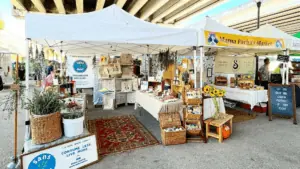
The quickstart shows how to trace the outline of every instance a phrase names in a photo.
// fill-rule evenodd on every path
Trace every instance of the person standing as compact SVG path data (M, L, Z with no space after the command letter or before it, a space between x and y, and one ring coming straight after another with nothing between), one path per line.
M47 69L47 76L51 74L51 73L54 69L54 68L51 61L49 61Z
M268 89L269 77L270 76L269 71L269 64L270 62L268 58L264 59L264 65L260 67L259 72L258 70L258 75L260 83L264 88L265 89L267 90Z

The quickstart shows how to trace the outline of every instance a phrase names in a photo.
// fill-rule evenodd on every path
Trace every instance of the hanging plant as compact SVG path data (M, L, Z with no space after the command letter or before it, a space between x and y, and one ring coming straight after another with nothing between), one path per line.
M161 65L160 67L162 67L160 68L166 70L170 65L175 63L177 56L177 51L175 52L171 52L170 53L169 48L165 51L160 51L158 57L159 57L159 61Z

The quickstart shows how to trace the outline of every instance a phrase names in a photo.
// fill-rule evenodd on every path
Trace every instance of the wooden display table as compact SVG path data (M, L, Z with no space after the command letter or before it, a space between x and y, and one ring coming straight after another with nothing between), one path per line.
M205 120L206 128L206 138L208 139L209 135L211 137L217 138L218 139L221 144L223 140L223 138L222 132L223 126L224 124L228 122L230 123L230 129L232 134L232 120L234 116L232 115L226 114L226 117L222 119L217 120L211 119ZM219 133L217 134L210 132L210 126L213 126L218 127L219 131Z

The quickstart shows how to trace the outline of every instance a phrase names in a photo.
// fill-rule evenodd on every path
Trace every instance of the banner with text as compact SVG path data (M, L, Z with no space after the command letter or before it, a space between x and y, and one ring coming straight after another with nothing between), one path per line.
M97 150L96 139L95 135L90 135L92 136L84 137L79 139L46 149L37 152L26 154L22 156L22 168L25 169L75 169L86 166L97 161L98 161L98 155Z
M91 56L68 56L67 61L67 76L69 76L73 77L73 80L76 81L76 88L92 88L94 85L94 81L93 62L93 57Z
M246 48L252 48L271 49L284 49L285 45L283 39L265 38L261 37L247 36L231 34L216 32L204 31L205 37L205 44L211 46L225 47Z
M253 74L255 71L255 57L229 57L217 56L215 59L215 65L214 69L216 73L232 73L249 74Z

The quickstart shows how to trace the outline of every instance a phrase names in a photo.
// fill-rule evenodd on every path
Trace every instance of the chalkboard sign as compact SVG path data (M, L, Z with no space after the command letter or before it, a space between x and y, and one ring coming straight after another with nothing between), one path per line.
M277 60L277 61L288 62L289 62L289 55L278 55Z
M272 114L277 114L279 115L293 117L294 119L294 124L297 124L296 117L296 111L295 92L295 86L293 85L270 84L269 84L268 94L269 100L268 106L269 108L269 120L272 121Z

